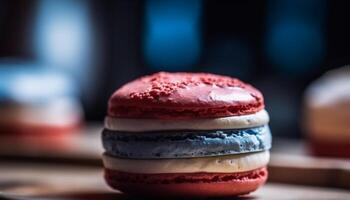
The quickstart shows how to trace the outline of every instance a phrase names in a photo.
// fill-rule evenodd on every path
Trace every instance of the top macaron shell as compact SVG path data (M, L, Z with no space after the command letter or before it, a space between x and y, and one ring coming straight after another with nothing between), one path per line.
M262 95L257 89L237 79L225 76L202 73L174 73L160 72L155 74L139 78L125 85L115 92L109 100L108 111L108 116L119 118L143 118L166 119L212 118L252 114L264 109L264 100Z

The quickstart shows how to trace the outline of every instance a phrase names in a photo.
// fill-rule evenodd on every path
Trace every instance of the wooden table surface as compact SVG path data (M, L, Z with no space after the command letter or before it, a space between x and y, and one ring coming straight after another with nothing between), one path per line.
M103 179L102 167L92 167L72 165L48 164L44 164L13 162L0 162L0 190L3 197L9 199L20 199L24 200L37 199L99 199L131 199L115 191L110 190L105 183ZM286 184L268 183L260 189L248 196L244 196L238 199L245 199L268 200L279 199L283 200L292 199L308 200L315 199L350 199L350 191L345 190L305 186L290 185Z
M0 197L7 199L20 199L24 200L37 199L119 199L130 198L109 189L103 179L101 158L100 157L103 151L100 140L100 135L101 127L93 126L86 129L85 134L76 135L71 138L69 148L42 150L40 146L32 147L14 145L8 146L4 145L0 146ZM248 196L242 197L240 199L317 199L350 199L350 160L344 160L312 157L306 153L305 145L301 141L281 140L276 139L272 150L271 159L269 166L269 182L262 188Z

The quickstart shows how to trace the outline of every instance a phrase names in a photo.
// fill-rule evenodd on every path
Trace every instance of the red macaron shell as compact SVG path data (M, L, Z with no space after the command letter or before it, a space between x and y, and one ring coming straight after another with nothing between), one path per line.
M108 113L109 117L132 118L148 118L171 119L206 118L223 117L256 113L264 108L264 102L262 94L252 86L237 79L225 76L203 73L174 73L160 72L152 75L145 76L128 83L115 92L109 100Z
M161 174L142 174L130 173L107 169L105 169L105 178L107 182L111 187L129 195L138 196L172 197L226 197L247 194L254 191L266 181L268 173L265 167L247 172L231 173L183 173Z

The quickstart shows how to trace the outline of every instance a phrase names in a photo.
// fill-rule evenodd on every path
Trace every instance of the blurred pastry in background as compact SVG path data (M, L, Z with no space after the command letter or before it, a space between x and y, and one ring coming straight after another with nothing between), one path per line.
M78 99L78 93L72 79L66 74L61 71L55 70L51 68L43 68L36 65L26 64L8 64L0 64L0 130L1 144L6 146L13 145L36 147L45 147L54 148L65 144L65 140L66 136L76 132L82 124L83 114L81 104Z
M305 98L304 127L308 137L311 151L314 155L323 156L345 157L350 158L350 66L345 66L338 69L333 70L326 73L320 78L314 82L307 88Z

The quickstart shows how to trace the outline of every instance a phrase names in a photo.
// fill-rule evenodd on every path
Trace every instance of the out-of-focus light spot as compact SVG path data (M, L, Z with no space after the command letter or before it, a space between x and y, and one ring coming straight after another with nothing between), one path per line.
M200 54L201 42L200 31L201 1L197 0L185 1L187 0L180 0L176 1L168 0L159 1L155 0L146 1L145 10L145 31L143 39L143 45L144 55L147 62L151 67L157 70L184 70L188 69L198 61Z
M319 25L325 17L326 1L324 0L268 0L268 17L270 22L275 22L294 19L295 20L301 20L307 23L311 23Z
M40 103L62 98L67 97L78 97L78 92L73 78L65 72L61 70L44 67L34 63L20 62L2 62L0 64L0 103L5 101L24 103Z
M313 68L318 66L322 61L326 48L324 32L322 25L324 20L325 12L325 1L321 0L321 1L312 0L308 1L300 0L269 0L268 24L267 22L268 27L266 35L266 48L267 56L271 63L281 71L288 73L304 73L312 71Z
M48 47L46 53L47 59L57 63L68 64L74 60L77 56L77 53L84 44L79 36L79 29L70 24L66 22L56 22L56 24L49 29L46 36L46 44Z
M286 22L279 24L275 24L271 29L268 36L267 41L267 50L268 56L275 65L280 66L285 70L289 72L294 72L307 71L311 68L316 66L320 63L325 52L325 41L322 33L316 28L305 23L296 21L297 22Z
M40 0L38 6L38 15L36 20L35 41L35 47L40 60L48 66L52 66L66 68L75 75L79 76L84 71L89 69L86 68L90 61L91 38L91 34L88 5L86 1L78 0L70 1L72 0L61 0L57 1L53 0Z
M55 97L67 95L69 93L71 93L74 87L72 83L67 80L70 80L61 74L57 72L41 71L37 70L29 73L18 74L17 77L12 77L14 78L10 85L13 89L12 92L13 96L17 99L32 101L35 99L55 98Z

